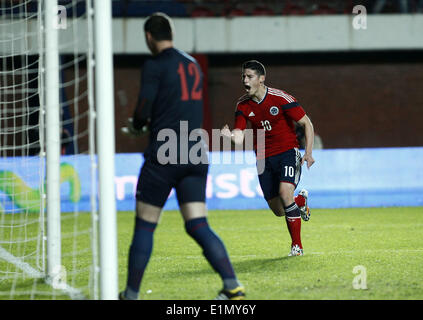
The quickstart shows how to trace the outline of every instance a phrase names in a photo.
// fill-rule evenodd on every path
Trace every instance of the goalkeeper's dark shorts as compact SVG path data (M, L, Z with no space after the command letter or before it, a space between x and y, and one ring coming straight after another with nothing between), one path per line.
M172 188L175 188L177 198L179 205L189 202L205 202L206 187L208 170L208 164L168 164L164 165L152 160L146 160L143 165L140 172L137 185L136 199L145 203L159 207L163 207L168 198Z

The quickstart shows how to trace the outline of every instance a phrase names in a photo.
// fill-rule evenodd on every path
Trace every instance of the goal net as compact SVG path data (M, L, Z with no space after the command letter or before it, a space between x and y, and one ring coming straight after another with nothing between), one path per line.
M58 1L12 0L0 0L0 227L0 299L99 299L99 270L98 237L97 170L95 140L94 80L93 1L77 0ZM59 5L54 10L54 21L49 21L48 5L55 2ZM57 206L55 217L48 212L53 206ZM56 182L60 190L49 190ZM55 174L48 173L51 167L58 169ZM55 31L58 41L52 44ZM53 64L57 48L57 65ZM55 111L58 115L57 124L54 120Z

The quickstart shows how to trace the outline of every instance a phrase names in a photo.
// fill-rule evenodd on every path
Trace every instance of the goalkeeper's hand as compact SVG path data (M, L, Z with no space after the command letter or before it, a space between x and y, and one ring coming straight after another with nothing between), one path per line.
M122 133L128 136L138 137L143 135L144 134L148 133L149 129L148 128L148 124L144 125L141 129L135 129L133 125L133 120L132 118L128 118L127 125L127 127L122 127L121 130Z

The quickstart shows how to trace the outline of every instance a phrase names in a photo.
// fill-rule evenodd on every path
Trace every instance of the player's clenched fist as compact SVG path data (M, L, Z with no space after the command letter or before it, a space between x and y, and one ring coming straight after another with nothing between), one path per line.
M312 155L306 153L302 158L301 162L301 166L303 165L306 160L307 163L307 168L310 168L315 162L314 157L313 159Z

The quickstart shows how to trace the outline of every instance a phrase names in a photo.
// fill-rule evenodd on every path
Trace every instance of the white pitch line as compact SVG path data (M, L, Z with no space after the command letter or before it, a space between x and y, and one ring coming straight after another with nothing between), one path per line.
M423 249L369 249L365 250L345 250L325 252L312 252L306 251L303 255L339 255L357 253L373 253L377 252L396 253L404 252L405 253L411 253L415 252L416 253L423 252ZM201 254L196 255L163 257L160 256L156 257L152 256L152 260L156 260L160 261L165 260L187 259L200 260L205 258ZM278 256L272 256L249 254L251 255L231 255L231 258L261 258L265 257L270 258L275 258L284 257L284 255Z
M412 252L417 252L415 253L423 252L423 249L368 249L366 250L345 250L326 252L307 252L308 255L331 255L336 254L340 255L345 254L350 254L359 252L360 253L370 253L381 252L392 253L396 253L405 252L403 253Z
M45 278L45 274L35 269L27 263L23 261L19 258L15 256L0 246L0 258L14 265L33 278ZM62 291L66 294L72 299L82 300L86 298L81 292L81 291L77 289L72 287L65 283L62 283L57 287L52 286L52 281L46 280L45 282L49 285L53 287L53 289Z
M47 278L45 282L49 285L52 286L53 289L61 291L68 295L72 300L85 300L86 298L82 293L81 291L68 285L67 283L59 283L55 285L54 285L52 280Z
M34 278L43 278L44 274L30 266L28 263L24 262L20 258L16 257L6 250L0 246L0 258L16 266L20 269Z

